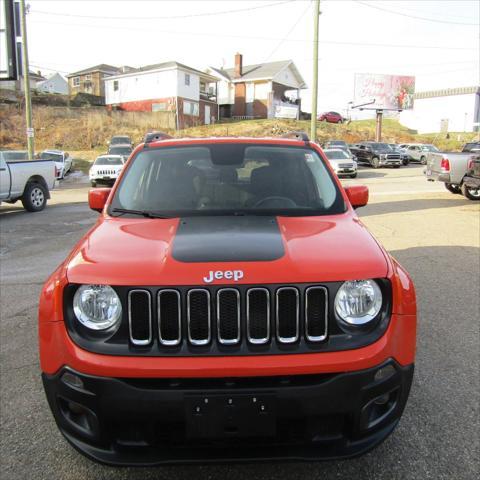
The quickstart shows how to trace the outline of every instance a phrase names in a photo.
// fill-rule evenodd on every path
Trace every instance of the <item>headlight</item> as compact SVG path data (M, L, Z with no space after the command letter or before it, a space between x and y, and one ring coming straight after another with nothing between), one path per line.
M334 306L337 317L350 325L363 325L373 320L379 314L382 304L382 294L380 289L376 282L372 280L361 280L357 281L347 281L341 286L336 295Z
M76 292L73 299L73 310L78 321L86 327L93 330L105 330L119 323L121 315L122 309L120 300L117 294L110 286L104 285L82 285Z

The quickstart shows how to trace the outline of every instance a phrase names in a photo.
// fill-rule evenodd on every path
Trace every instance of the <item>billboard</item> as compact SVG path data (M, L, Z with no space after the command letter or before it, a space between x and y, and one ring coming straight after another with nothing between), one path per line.
M0 0L0 80L16 80L18 77L17 60L16 43L16 36L21 35L15 21L18 4L13 2L13 0Z
M365 106L365 108L377 109L400 110L407 110L413 108L413 99L415 91L415 76L405 76L378 74L362 73L356 73L354 85L354 101L355 105L359 105L375 101L372 105Z

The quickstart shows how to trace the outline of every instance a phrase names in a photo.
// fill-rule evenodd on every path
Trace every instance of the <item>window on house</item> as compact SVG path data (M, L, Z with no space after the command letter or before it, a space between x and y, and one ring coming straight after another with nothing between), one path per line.
M86 81L90 81L92 77L91 74L87 74L86 76L85 74L85 79Z
M80 77L74 77L72 81L74 87L79 87L80 85Z
M185 73L185 78L184 76L185 81L185 85L188 85L189 87L190 83L190 74Z
M114 80L113 85L113 89L114 91L118 91L119 89L119 84L118 80Z
M165 111L167 110L167 103L165 102L161 102L159 103L152 103L152 112Z
M183 111L184 115L200 116L199 115L199 104L196 102L184 101L183 104Z

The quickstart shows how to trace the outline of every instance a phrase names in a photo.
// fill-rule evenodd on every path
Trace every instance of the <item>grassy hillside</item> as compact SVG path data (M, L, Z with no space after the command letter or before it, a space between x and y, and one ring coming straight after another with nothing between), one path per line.
M115 134L129 134L136 144L140 142L147 131L160 130L177 137L188 136L194 137L217 136L277 136L293 130L310 131L310 121L282 120L250 120L195 127L178 132L167 126L172 126L172 117L168 118L164 112L108 112L103 108L78 108L34 106L35 145L36 151L48 148L55 148L70 151L76 159L93 160L97 155L105 152L108 139ZM400 125L396 120L385 119L383 123L383 141L391 143L416 142L433 143L442 150L457 150L466 142L476 138L476 134L450 133L450 138L446 140L445 135L421 135ZM325 123L317 123L317 138L322 142L331 139L342 139L350 143L375 139L375 120L363 120L341 125ZM25 148L25 122L23 109L12 106L2 105L0 109L0 148Z

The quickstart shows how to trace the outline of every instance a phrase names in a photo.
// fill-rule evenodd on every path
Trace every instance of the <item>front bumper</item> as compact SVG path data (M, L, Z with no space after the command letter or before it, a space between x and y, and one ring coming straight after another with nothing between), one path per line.
M90 458L107 464L124 465L150 465L168 463L286 459L297 460L344 458L362 454L380 443L393 431L405 407L413 376L413 365L402 366L390 359L376 367L352 372L265 377L212 378L114 378L85 375L64 367L54 375L43 374L43 382L50 406L60 430L75 448ZM390 365L390 377L375 381L376 371ZM65 382L65 372L73 374L82 381Z
M379 160L379 164L382 166L399 166L402 164L402 160L400 159L392 159L380 158Z

